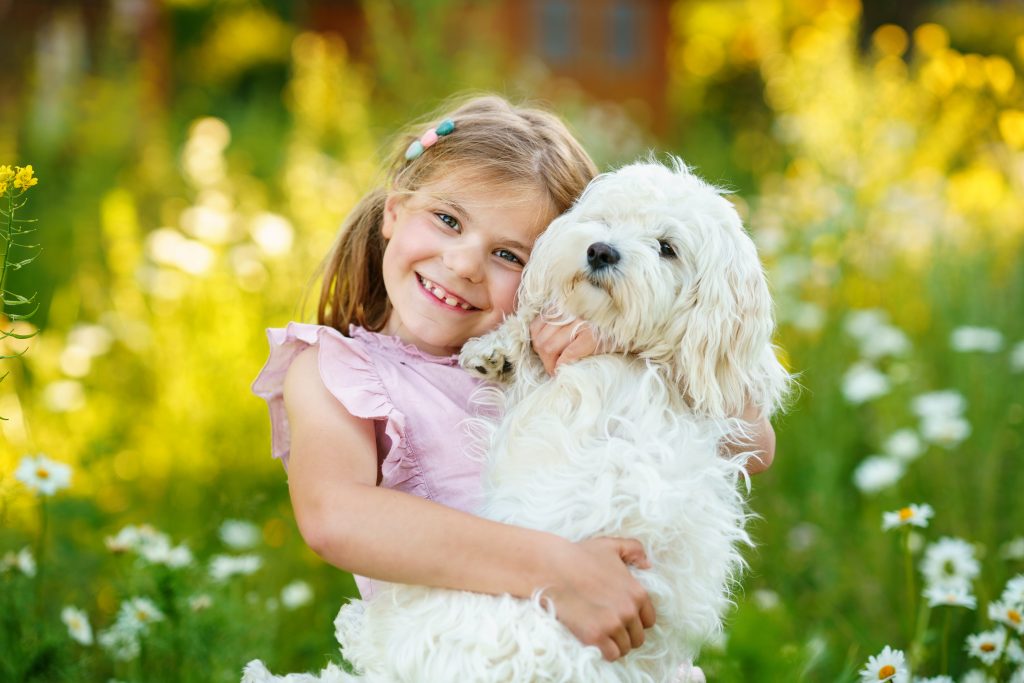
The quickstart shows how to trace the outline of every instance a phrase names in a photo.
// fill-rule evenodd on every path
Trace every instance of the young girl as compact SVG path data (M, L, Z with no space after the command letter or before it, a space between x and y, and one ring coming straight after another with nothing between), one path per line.
M270 329L271 357L252 387L270 406L274 455L287 466L290 495L299 530L309 546L328 562L354 573L364 599L373 594L376 582L400 582L528 598L541 588L556 607L558 618L584 643L597 646L610 661L641 645L656 616L650 601L626 565L648 566L642 547L632 539L600 538L574 543L548 533L509 526L473 516L480 497L480 463L463 452L467 437L462 428L477 381L457 365L457 353L465 341L494 329L514 308L516 288L536 237L553 218L567 209L597 172L591 160L557 117L539 110L515 107L497 96L472 99L439 120L413 128L391 157L384 186L368 194L348 217L326 262L316 325L292 323L285 329ZM547 368L597 351L592 335L538 321L533 324L534 343ZM765 421L754 446L764 450L763 469L774 450L774 435Z

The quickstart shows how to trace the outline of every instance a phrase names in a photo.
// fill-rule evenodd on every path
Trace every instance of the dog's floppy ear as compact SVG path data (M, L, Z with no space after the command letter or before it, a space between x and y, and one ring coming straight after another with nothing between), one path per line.
M765 276L753 243L743 230L739 219L730 208L728 224L703 226L704 240L695 259L696 270L688 288L680 293L675 309L681 314L672 323L668 337L677 341L671 363L673 373L691 407L698 413L718 417L739 417L748 402L758 406L762 415L770 415L779 405L788 386L789 376L776 357L770 340L774 327L772 304Z

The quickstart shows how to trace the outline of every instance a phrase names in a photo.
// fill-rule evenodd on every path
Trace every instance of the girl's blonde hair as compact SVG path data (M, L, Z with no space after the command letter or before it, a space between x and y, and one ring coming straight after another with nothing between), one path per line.
M470 173L475 180L543 192L549 196L553 217L567 210L598 171L594 163L557 116L539 109L516 106L497 96L475 97L435 119L416 123L398 136L386 161L384 183L364 196L344 222L328 256L321 265L323 280L318 307L317 323L330 326L347 335L351 324L373 331L382 330L391 311L382 276L383 255L386 243L381 231L385 202L388 192L413 192L445 172ZM407 145L446 118L455 121L455 130L411 161L405 159Z

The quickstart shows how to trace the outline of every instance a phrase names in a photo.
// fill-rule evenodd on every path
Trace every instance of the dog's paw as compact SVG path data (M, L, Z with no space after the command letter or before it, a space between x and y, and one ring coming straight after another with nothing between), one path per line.
M468 341L463 347L459 361L463 368L488 380L495 381L509 381L514 371L514 367L509 358L511 354L485 338L479 338Z

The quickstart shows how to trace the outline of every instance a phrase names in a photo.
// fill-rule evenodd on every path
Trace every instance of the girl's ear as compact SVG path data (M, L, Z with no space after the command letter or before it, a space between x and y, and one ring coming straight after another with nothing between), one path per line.
M381 233L385 240L390 240L394 231L394 225L397 220L397 212L404 197L397 193L389 193L386 197L382 218L381 227Z

